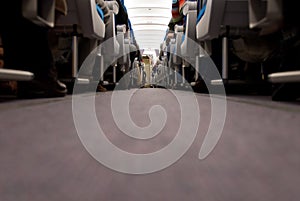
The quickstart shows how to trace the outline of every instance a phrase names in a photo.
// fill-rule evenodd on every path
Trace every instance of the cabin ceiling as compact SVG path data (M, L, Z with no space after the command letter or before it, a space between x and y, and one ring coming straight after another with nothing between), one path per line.
M125 0L125 5L127 9L129 18L131 22L137 42L141 49L159 49L160 45L164 38L166 31L168 27L168 24L171 18L171 13L172 1L170 0Z

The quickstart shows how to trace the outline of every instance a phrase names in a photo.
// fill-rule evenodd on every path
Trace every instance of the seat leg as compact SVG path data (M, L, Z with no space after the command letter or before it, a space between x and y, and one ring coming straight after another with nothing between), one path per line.
M228 80L228 39L227 37L223 37L222 42L222 79L224 80Z
M102 53L98 53L96 57L96 64L95 68L100 69L96 71L99 72L99 75L96 75L96 79L100 81L102 84L104 80L104 59L102 55L100 54Z
M72 77L75 78L77 77L78 73L78 38L77 25L73 25L72 47Z
M177 85L178 84L177 73L178 75L177 71L177 68L176 66L174 73L174 84Z
M117 80L116 76L117 77L116 75L117 65L114 65L113 68L113 83L116 84L116 78Z
M199 69L200 65L199 67L200 63L200 56L196 56L195 72L194 78L195 76L195 82L197 82L199 78Z
M76 35L74 35L72 39L72 48L73 46L72 51L72 77L75 78L77 77L78 69L78 36Z
M182 84L185 84L186 80L185 73L185 67L186 66L182 65Z

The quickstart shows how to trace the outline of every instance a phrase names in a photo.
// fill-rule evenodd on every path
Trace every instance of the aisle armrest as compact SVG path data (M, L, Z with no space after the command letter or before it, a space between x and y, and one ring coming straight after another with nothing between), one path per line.
M33 79L34 78L34 74L30 72L26 71L17 70L5 69L0 69L0 80L8 80L8 81L12 80L19 81L29 81Z

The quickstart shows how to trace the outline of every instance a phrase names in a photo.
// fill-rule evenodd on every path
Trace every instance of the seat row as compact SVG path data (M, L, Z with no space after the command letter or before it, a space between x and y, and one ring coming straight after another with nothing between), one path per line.
M117 15L120 9L124 9L124 5L119 5L117 1L91 0L66 0L65 15L56 16L55 0L49 1L27 0L23 2L22 11L24 17L41 26L45 26L49 27L57 34L69 34L72 38L72 59L71 63L72 69L70 69L71 73L71 82L77 81L79 83L86 84L92 82L105 82L104 71L106 65L112 66L114 69L118 66L125 66L127 70L131 66L130 55L130 47L137 45L134 38L133 29L126 30L126 24L120 25L116 25L115 20L115 15ZM23 81L32 80L34 77L33 73L29 72L5 69L0 69L0 80L12 80ZM86 57L94 51L97 52L94 64L89 74L78 75L79 69ZM115 84L117 80L116 70L114 70L112 81ZM84 39L83 45L86 48L79 48L79 39ZM94 72L98 72L103 76L99 77Z
M194 84L202 80L211 85L218 85L223 84L228 88L237 83L242 85L246 83L254 83L260 85L273 86L273 99L288 99L287 97L277 96L278 91L277 88L283 85L297 85L300 81L300 66L282 68L285 64L282 58L290 53L287 49L292 48L300 54L299 48L295 44L290 44L294 39L296 42L299 35L299 25L291 23L286 15L291 7L288 3L281 0L199 0L197 1L186 1L182 9L186 19L183 26L176 25L174 31L167 31L165 40L161 46L162 51L166 52L164 59L169 67L182 69L181 73L184 79L187 73L186 67L191 66L195 68L190 68L188 73L194 73L192 79L187 78L182 81L187 80ZM214 76L207 61L209 58L213 61L221 76ZM296 55L292 60L295 59L295 66L298 63Z

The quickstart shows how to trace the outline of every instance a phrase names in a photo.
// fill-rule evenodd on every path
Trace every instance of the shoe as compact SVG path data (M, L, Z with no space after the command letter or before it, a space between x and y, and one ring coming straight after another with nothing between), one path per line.
M206 83L205 84L204 80L201 79L201 80L196 81L195 85L192 87L194 92L203 93L209 93Z
M20 82L18 85L18 92L17 94L19 98L45 98L60 97L64 97L67 93L67 89L66 85L55 79L49 79L47 80L35 80L27 82Z
M108 90L100 84L99 84L97 88L97 92L105 92Z

